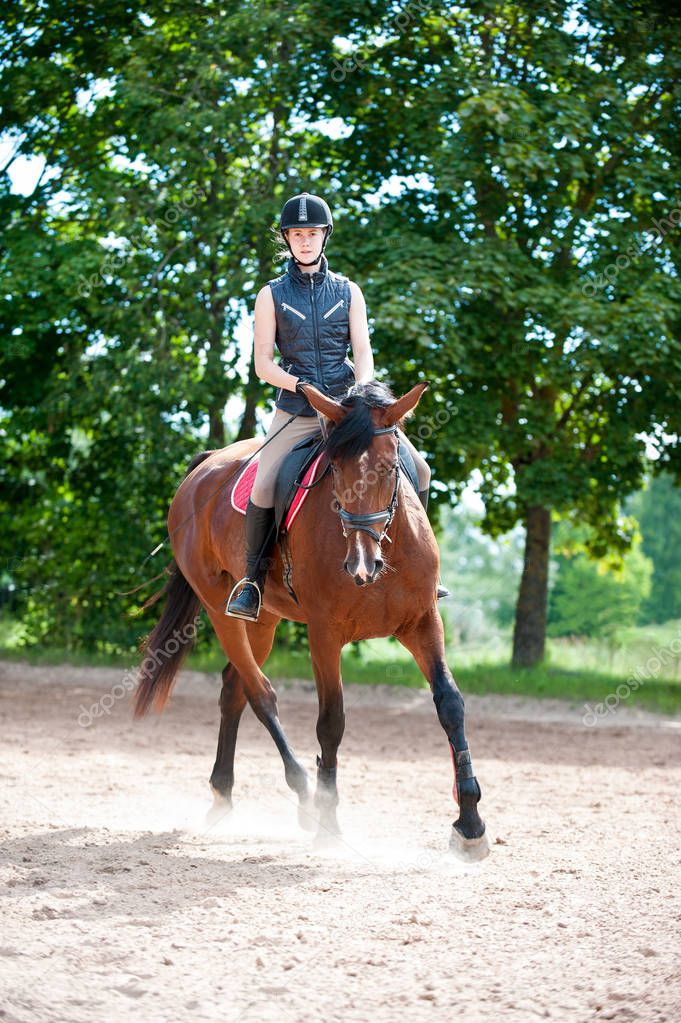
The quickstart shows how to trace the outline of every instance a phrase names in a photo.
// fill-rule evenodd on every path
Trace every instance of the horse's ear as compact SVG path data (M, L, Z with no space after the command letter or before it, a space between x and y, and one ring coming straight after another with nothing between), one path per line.
M325 395L312 384L304 384L304 393L311 406L329 419L338 424L345 418L347 411L340 403Z
M381 425L386 426L394 425L415 408L424 392L429 386L429 382L424 382L416 385L409 391L386 408L382 410L380 417Z

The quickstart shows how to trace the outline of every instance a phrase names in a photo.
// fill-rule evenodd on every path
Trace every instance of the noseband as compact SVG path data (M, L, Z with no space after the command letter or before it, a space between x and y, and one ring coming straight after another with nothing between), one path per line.
M363 531L367 533L379 544L385 539L392 542L387 535L387 531L393 519L397 505L398 490L400 471L399 462L395 468L395 482L392 496L389 504L386 509L373 513L352 513L344 509L336 495L337 510L340 517L344 537L347 538L349 531ZM373 430L374 436L391 433L397 435L399 429L395 426L379 428ZM370 525L382 519L386 520L380 533Z

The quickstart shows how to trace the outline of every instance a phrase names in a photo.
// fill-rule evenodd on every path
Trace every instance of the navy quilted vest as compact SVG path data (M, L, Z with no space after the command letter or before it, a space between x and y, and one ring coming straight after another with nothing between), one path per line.
M293 259L289 259L287 273L269 282L275 307L276 321L275 343L280 353L282 368L296 376L320 384L326 393L334 397L342 397L354 381L354 368L348 356L350 345L349 324L350 288L348 279L329 270L326 257L322 254L320 270L312 274L301 271ZM303 396L284 389L278 389L275 407L291 413L295 412L305 415L317 415Z

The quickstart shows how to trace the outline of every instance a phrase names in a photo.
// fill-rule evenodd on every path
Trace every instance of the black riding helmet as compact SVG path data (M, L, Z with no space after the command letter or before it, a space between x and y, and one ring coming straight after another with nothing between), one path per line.
M304 192L289 199L285 204L281 212L279 229L292 255L292 250L285 233L289 229L294 227L317 228L326 228L320 256L324 251L327 242L333 230L333 221L330 209L325 200L308 192ZM301 266L309 266L317 263L319 258L307 263L296 261Z

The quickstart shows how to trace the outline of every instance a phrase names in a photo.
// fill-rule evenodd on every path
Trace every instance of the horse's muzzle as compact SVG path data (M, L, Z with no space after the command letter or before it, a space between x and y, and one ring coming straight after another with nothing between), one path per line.
M372 565L368 566L364 560L360 561L356 560L351 561L347 560L344 563L344 569L354 580L358 586L366 585L375 581L380 574L384 566L384 561L380 558L375 558Z

